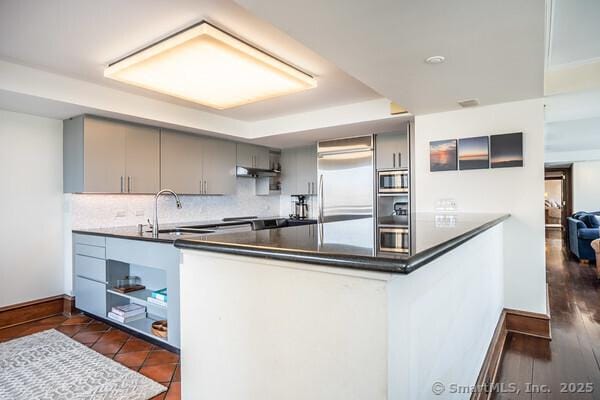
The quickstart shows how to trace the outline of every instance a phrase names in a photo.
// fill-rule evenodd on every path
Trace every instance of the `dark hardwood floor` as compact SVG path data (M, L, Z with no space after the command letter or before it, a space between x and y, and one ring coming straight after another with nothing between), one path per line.
M5 341L50 329L55 329L100 353L166 386L168 391L152 398L151 400L180 400L180 370L179 355L160 348L144 340L132 336L127 333L84 315L75 315L69 318L62 316L56 316L7 328L0 329L0 343Z
M597 280L593 264L582 264L571 258L561 239L560 231L553 230L547 232L546 246L547 274L551 315L552 342L520 335L508 334L506 351L499 373L498 383L493 399L600 399L600 281Z

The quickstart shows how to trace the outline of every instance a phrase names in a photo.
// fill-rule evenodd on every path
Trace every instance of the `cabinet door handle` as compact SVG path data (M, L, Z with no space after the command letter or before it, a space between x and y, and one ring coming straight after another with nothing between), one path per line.
M310 182L307 182L308 187L307 190L307 194L311 194L311 186Z
M122 175L120 178L120 192L123 193L124 191L124 178Z
M396 168L396 155L397 154L393 153L393 168Z
M204 194L207 194L207 182L205 179L204 184Z
M131 193L131 176L128 176L127 179L127 192L130 193Z
M312 186L312 190L311 192L312 194L316 194L315 191L315 182L311 182Z
M320 175L319 184L319 201L318 218L319 222L323 223L324 214L323 216L324 210L324 201L323 197L324 193L323 188L323 174Z
M398 168L401 168L401 154L402 153L398 152Z

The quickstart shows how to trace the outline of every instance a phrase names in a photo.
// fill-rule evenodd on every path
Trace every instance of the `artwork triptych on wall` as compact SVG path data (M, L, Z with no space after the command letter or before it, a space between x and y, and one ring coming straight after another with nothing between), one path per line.
M466 138L435 141L430 142L430 172L462 170L516 167L523 167L523 132Z
M430 142L430 171L449 171L457 169L457 140L453 139L449 140L445 140Z
M495 135L491 136L491 168L522 167L523 165L523 136L522 131L518 133Z
M459 170L480 169L485 169L489 168L489 136L476 137L459 139Z

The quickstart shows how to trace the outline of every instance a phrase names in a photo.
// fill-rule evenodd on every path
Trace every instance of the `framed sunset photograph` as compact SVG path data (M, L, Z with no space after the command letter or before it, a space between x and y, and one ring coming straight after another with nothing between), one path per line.
M522 131L517 133L504 134L496 135L492 135L490 139L491 167L494 168L523 167L523 135Z
M475 137L459 139L458 146L458 154L459 170L485 169L489 168L489 136L481 136L479 137Z
M448 140L434 141L430 142L430 171L433 172L457 170L457 140L455 139Z

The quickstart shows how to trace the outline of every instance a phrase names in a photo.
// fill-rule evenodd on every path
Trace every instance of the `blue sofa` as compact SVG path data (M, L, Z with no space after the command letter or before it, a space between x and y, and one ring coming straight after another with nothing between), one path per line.
M600 238L600 229L598 226L598 222L594 220L596 216L600 216L600 211L591 213L585 212L579 212L568 218L569 242L569 246L571 251L577 258L587 260L595 260L595 253L591 246L591 242L596 239Z

